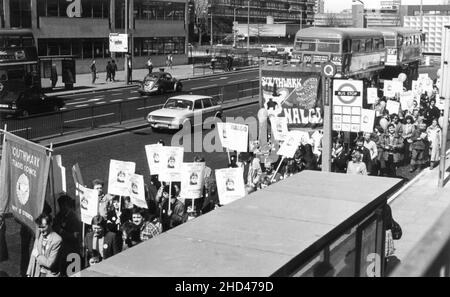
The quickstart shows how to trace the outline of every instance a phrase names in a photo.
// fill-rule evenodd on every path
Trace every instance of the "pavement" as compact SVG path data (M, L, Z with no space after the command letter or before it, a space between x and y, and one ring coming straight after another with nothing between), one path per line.
M129 85L125 81L125 71L120 71L116 72L116 82L106 82L106 72L97 72L97 77L96 82L92 84L92 73L81 74L77 74L74 89L70 90L65 89L60 76L57 83L55 89L46 93L47 96L57 96L77 94L88 92L92 92L103 91L113 89L128 88L138 86L140 82L148 73L148 69L134 69L132 72L132 81ZM214 76L223 74L225 71L221 69L212 70L208 67L198 68L194 68L194 64L188 64L186 65L175 65L171 68L167 67L158 67L153 69L153 72L158 72L160 68L169 73L176 79L183 80L208 77L209 76ZM253 67L244 67L237 70L256 69Z
M445 210L450 206L450 183L445 184L443 188L438 188L439 169L439 165L433 169L426 168L418 175L401 189L396 195L390 198L388 202L392 209L393 217L401 226L403 234L400 240L394 241L395 251L395 255L401 263L418 243L422 243L422 238L440 217ZM446 166L446 179L449 175L450 167L450 150L447 151Z

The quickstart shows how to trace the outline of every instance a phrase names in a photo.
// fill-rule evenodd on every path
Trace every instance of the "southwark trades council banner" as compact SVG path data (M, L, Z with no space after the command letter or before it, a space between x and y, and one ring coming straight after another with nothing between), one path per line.
M3 149L1 168L0 192L0 196L3 201L8 201L11 211L15 217L33 230L35 229L35 225L34 220L42 213L46 194L47 185L49 174L50 158L45 147L32 143L14 135L7 133L5 136L5 146Z
M161 158L160 154L161 154L160 148L162 147L162 144L158 144L146 145L145 148L148 163L150 174L151 175L158 175L160 170L160 164Z
M237 200L243 198L246 194L243 176L243 169L239 167L240 168L233 168L219 169L215 170L217 186L220 204L225 205Z
M161 149L161 164L159 178L160 181L173 182L180 182L182 178L181 177L181 173L183 161L184 153L184 147L180 147L162 146Z
M315 72L300 72L297 67L269 66L261 69L262 105L268 112L269 116L283 116L287 119L289 128L314 128L323 126L323 105L319 91L320 74Z
M203 177L204 175L205 163L201 162L194 162L192 163L183 163L182 167L182 171L181 190L180 197L187 199L197 199L202 197L203 191L204 181Z
M109 176L108 183L108 193L121 196L129 196L130 180L130 176L134 174L136 165L134 162L127 162L115 160L110 160Z

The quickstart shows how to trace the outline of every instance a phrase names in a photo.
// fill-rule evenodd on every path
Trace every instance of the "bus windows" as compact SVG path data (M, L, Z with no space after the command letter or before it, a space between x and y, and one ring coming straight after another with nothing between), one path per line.
M385 46L388 47L394 47L396 46L395 41L395 39L385 39Z
M360 42L360 50L359 51L361 52L365 52L365 41L363 40L361 41Z
M361 47L361 41L359 40L353 40L352 43L352 52L359 52Z
M340 51L340 45L338 40L319 40L319 42L317 45L317 51L322 52L328 52L339 53Z
M300 40L298 39L295 44L295 50L300 51L309 51L314 52L316 49L316 45L314 40Z
M374 49L379 50L384 48L384 46L383 39L374 39L373 41Z
M366 52L370 52L374 49L372 49L373 43L372 39L367 39L365 42L365 50Z

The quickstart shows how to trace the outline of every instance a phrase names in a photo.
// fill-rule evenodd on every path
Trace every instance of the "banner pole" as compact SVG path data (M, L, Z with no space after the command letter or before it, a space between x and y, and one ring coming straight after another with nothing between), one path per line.
M280 162L277 168L270 181L272 183L281 166L285 158L284 155Z
M53 145L51 142L50 147L49 155L51 163L50 170L49 175L50 173L50 181L51 195L53 202L54 216L56 216L57 207L56 202L55 192L54 185L55 185L54 180L53 160L52 158L53 146Z
M172 188L171 190L172 181L170 181L169 184L169 191L168 206L168 213L171 209L170 201L171 199L171 192Z
M228 162L230 165L231 163L231 161L229 149L227 148Z

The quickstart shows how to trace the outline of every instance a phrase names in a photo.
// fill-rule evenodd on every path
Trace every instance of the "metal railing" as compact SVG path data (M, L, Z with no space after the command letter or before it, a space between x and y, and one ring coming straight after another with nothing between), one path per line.
M55 112L12 119L0 119L0 128L6 124L10 132L29 140L59 136L112 124L121 124L126 121L140 119L145 119L149 112L161 107L169 97L180 95L178 94L168 94L161 97L144 97L118 102L108 103L73 109L63 110ZM259 80L214 87L209 87L181 93L186 94L194 94L210 96L218 99L221 104L234 102L238 102L243 98L253 98L259 96Z
M448 207L434 225L428 230L426 234L393 272L389 277L450 277L450 207Z

